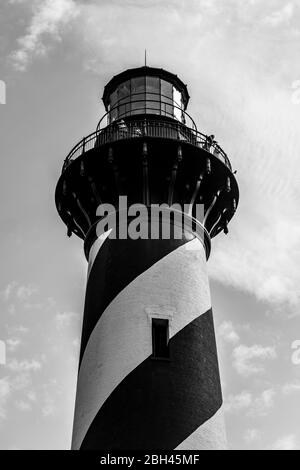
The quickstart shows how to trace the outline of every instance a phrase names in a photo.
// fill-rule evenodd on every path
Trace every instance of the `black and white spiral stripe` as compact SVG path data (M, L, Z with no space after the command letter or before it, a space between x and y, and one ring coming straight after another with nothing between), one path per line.
M206 263L205 250L199 240L112 240L108 238L101 240L96 240L90 251L89 268L82 337L72 444L73 449L100 449L165 450L174 449L189 450L214 449L225 448L224 426L221 411L222 400ZM152 315L169 319L171 361L154 361L152 357L151 319Z

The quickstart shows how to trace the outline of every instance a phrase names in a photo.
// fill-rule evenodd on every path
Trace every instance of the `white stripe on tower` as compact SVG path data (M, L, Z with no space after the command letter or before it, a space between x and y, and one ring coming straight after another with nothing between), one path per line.
M200 426L186 439L178 446L177 445L176 450L186 451L189 450L227 450L227 440L224 421L223 411L221 407L213 416Z
M113 437L124 426L123 407L120 411L120 416L111 417L111 429L100 429L96 419L103 413L109 413L110 405L115 410L120 403L111 403L114 393L123 398L122 386L127 387L125 399L130 401L130 395L137 393L131 382L137 380L138 385L144 367L156 367L156 363L148 361L152 353L151 312L166 319L166 312L170 322L170 341L176 343L190 324L199 336L196 341L206 341L198 324L192 324L203 316L203 321L211 307L208 279L206 268L206 254L200 240L194 239L187 244L183 244L160 259L135 278L112 299L103 312L99 312L99 318L91 332L84 348L78 378L72 448L106 448L103 438L103 433L110 434L113 445L119 448ZM192 423L189 430L174 431L174 442L178 449L225 448L224 427L220 420L218 410L221 402L217 405L212 405L205 422L195 423L193 416L186 416L186 421ZM202 407L206 407L205 390L201 398L201 384L214 381L210 376L211 365L208 361L213 361L213 369L218 370L217 360L215 355L212 359L204 360L203 364L197 363L197 358L191 357L192 372L183 370L181 381L185 381L185 374L199 375L199 388L193 391L193 396L199 394L199 399ZM96 246L91 250L89 283L94 269L99 269L96 252L100 249L99 254L106 243L111 243L108 238L104 243L95 242ZM170 417L170 422L174 422L172 429L177 426L175 416ZM148 448L154 448L158 445L150 442L148 436ZM166 436L172 434L168 429L169 423L166 421ZM178 413L180 420L184 418L180 414L180 410L175 409L174 414ZM176 362L175 358L171 359L170 364L166 363L164 367ZM149 394L158 394L157 390L149 390ZM106 419L102 417L103 427L107 426ZM183 356L188 355L188 342ZM144 430L134 429L139 436ZM167 446L166 442L161 442L162 450ZM128 433L132 431L128 422ZM91 437L94 447L90 447ZM128 253L129 258L135 253ZM190 357L184 357L185 362ZM164 389L158 393L164 394ZM154 421L159 418L153 416Z

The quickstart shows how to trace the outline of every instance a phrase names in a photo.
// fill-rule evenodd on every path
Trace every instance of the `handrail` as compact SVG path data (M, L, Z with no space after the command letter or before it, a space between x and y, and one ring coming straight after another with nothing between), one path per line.
M188 127L177 121L167 121L150 119L142 118L128 121L120 120L114 122L101 130L97 130L86 137L76 144L65 159L62 171L66 169L71 162L89 150L99 147L106 144L121 140L136 139L144 137L159 138L165 138L187 143L203 149L212 154L224 162L227 167L232 171L230 162L226 154L218 144L211 138L200 132Z

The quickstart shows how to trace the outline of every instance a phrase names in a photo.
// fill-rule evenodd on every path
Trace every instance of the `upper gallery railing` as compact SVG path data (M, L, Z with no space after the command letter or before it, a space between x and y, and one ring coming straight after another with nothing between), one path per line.
M187 143L203 149L212 154L224 162L227 167L232 171L230 162L226 154L214 139L213 136L207 136L196 130L188 127L180 122L175 120L163 120L144 117L142 118L132 119L126 121L122 119L115 121L102 129L99 129L84 138L77 144L73 148L64 161L63 172L71 162L89 150L99 147L105 144L121 140L136 139L147 137L156 138L170 139L179 141L183 143Z

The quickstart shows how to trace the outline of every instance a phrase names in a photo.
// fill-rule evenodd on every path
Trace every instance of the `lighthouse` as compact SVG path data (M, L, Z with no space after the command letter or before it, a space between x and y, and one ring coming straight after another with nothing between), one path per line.
M239 196L238 186L228 156L211 135L202 134L187 111L190 97L186 86L178 76L163 69L146 66L127 70L113 77L104 88L103 101L106 112L93 132L75 145L64 161L55 196L57 210L66 227L68 236L75 235L84 240L84 252L88 263L86 292L81 341L72 443L72 450L200 450L226 449L226 438L222 407L222 396L207 267L211 249L211 239L223 232L228 233L228 225L237 208Z

